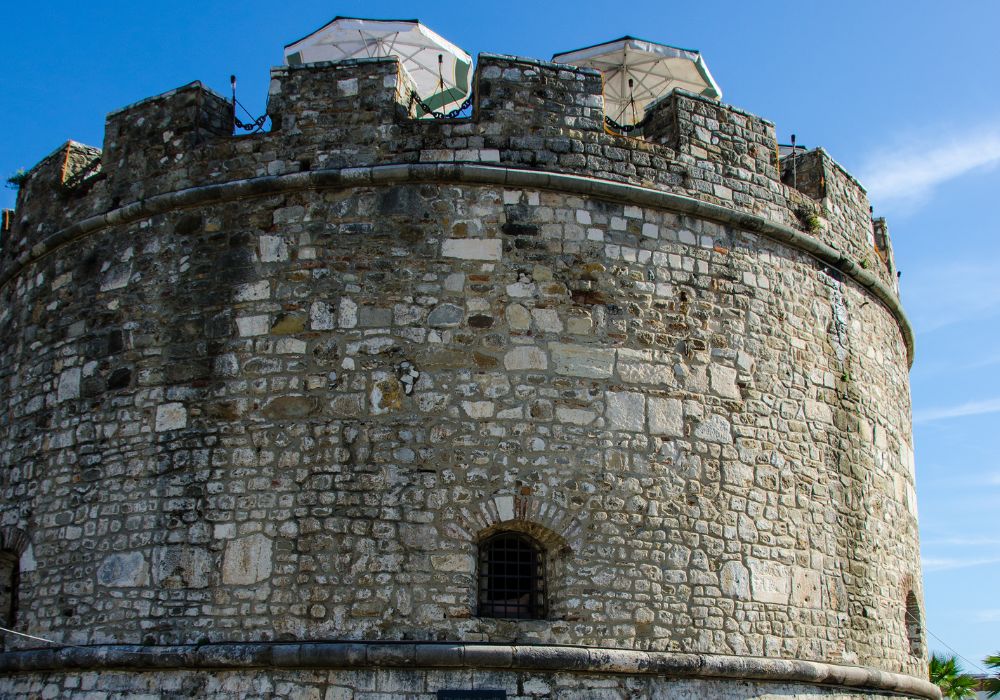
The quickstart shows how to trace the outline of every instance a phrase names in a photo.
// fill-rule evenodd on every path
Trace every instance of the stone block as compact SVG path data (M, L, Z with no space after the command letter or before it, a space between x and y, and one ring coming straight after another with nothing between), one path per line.
M610 429L637 432L643 431L646 422L645 415L645 398L643 394L635 392L609 392L605 394L606 404L605 416Z
M713 365L709 368L710 384L712 392L721 397L724 398L737 400L741 398L740 392L736 383L737 373L735 369L718 365Z
M750 582L753 600L768 603L787 604L789 601L791 585L791 569L786 565L771 561L758 559L749 559Z
M649 428L650 434L674 437L683 437L684 426L683 415L683 405L681 399L649 397L647 405Z
M185 407L182 403L173 402L171 403L162 404L157 407L155 419L155 431L160 432L170 430L186 428L187 422L187 411Z
M721 566L719 578L721 589L724 595L741 600L746 600L750 599L750 575L748 570L740 561L727 561Z
M792 604L805 608L820 609L822 602L821 573L817 571L800 567L795 567L792 580L790 600Z
M725 444L729 444L733 442L732 431L732 427L728 419L718 414L712 414L699 423L695 428L694 433L695 437L709 442Z
M272 562L273 544L271 539L262 534L258 533L228 541L224 553L222 569L222 580L225 585L252 585L268 579L272 572Z
M615 357L615 350L607 348L598 348L582 345L558 343L549 344L556 373L561 375L591 378L610 378L613 372Z
M501 260L502 242L498 239L445 239L442 244L442 256L447 257L471 260L496 261Z
M548 360L546 353L540 348L536 346L519 346L507 352L504 358L504 365L507 370L515 371L532 370L543 370L547 368Z
M96 573L98 583L103 586L114 587L135 587L149 585L149 566L142 552L129 552L112 554L103 560Z
M80 397L81 368L77 367L73 367L65 370L60 374L57 389L57 402L61 402Z

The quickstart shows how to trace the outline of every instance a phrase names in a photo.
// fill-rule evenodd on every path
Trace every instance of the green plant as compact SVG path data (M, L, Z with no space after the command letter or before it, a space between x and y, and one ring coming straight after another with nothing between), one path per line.
M866 270L870 268L870 263L868 258L866 257L865 257L860 260L860 264L862 268Z
M28 173L22 168L17 170L14 174L7 178L7 187L11 189L19 189L28 178Z
M982 690L986 691L988 699L1000 696L1000 652L986 657L982 662L994 673L983 680Z
M804 208L795 211L795 213L805 231L814 233L819 231L822 226L822 220L817 214Z
M929 662L929 680L939 687L944 698L958 699L975 697L975 690L978 683L977 679L964 673L955 657L940 657L934 653Z

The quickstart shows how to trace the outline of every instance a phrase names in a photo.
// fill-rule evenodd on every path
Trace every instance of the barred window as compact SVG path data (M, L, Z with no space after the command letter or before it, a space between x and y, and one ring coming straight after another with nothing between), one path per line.
M0 626L12 628L16 622L17 602L18 590L17 592L19 561L14 553L6 551L0 551Z
M520 533L504 532L492 536L481 543L479 551L479 616L486 617L524 619L543 619L546 615L545 566L544 548L532 538Z

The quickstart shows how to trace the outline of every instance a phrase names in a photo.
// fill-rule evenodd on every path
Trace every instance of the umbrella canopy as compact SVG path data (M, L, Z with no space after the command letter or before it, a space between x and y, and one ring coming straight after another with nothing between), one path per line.
M343 17L338 16L320 29L284 47L285 60L288 65L359 58L397 56L417 87L418 94L427 106L435 110L442 110L463 100L469 91L469 76L472 60L469 54L415 20L379 20Z
M604 80L605 114L617 122L636 123L642 120L647 106L675 88L680 88L715 99L721 99L721 91L698 52L673 47L628 36L603 44L554 55L553 62L597 69L602 73Z

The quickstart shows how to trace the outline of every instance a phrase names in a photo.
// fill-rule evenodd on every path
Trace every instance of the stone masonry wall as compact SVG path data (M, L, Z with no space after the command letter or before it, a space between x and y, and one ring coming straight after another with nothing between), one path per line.
M736 684L723 680L695 681L657 677L599 676L595 674L458 670L426 671L408 669L386 669L375 671L240 671L136 673L132 672L86 672L65 677L34 675L21 675L9 680L8 698L84 697L105 700L177 700L195 697L211 700L242 700L246 698L300 698L307 700L436 700L438 690L465 688L506 690L508 700L567 700L585 697L594 700L643 700L649 698L739 700L750 698L757 700L890 700L898 695L869 694L861 691L842 693L835 689L799 684L752 682Z
M661 212L545 192L429 185L280 195L160 216L89 237L27 269L0 319L7 344L2 361L8 420L2 456L9 518L31 531L37 569L23 578L26 628L75 642L322 636L523 640L839 660L913 671L902 620L907 587L917 576L911 475L898 457L910 450L904 354L893 317L854 288L760 237ZM511 519L514 500L523 500L568 547L551 586L553 622L516 623L474 618L475 538L490 522Z

